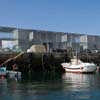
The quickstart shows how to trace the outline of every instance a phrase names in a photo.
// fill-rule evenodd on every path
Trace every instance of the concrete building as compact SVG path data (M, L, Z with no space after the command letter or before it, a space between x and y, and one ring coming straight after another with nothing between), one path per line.
M65 49L72 48L75 52L75 50L80 51L80 37L84 35L82 34L71 33L67 33L63 35L62 38L62 43L63 49Z
M84 49L96 50L100 50L100 36L90 35L82 35L80 38L80 45L84 51Z
M31 47L32 45L37 44L41 44L45 45L46 48L48 52L52 52L50 51L58 49L63 49L74 48L72 49L80 51L80 49L98 49L99 51L100 47L100 36L87 35L83 34L69 33L60 32L44 31L39 30L25 29L16 28L8 27L0 27L0 33L7 34L7 33L11 34L6 37L0 37L0 46L2 47L6 47L1 45L4 44L2 45L6 44L8 46L7 42L8 43L13 44L13 47L15 47L19 48L24 51L25 51Z
M53 49L58 49L62 48L61 39L62 35L66 33L61 32L57 32L45 31L37 30L25 29L21 29L6 27L0 27L0 32L3 33L1 32L6 33L11 33L12 35L12 37L1 38L0 40L2 41L6 40L4 41L13 41L13 45L18 46L16 47L23 49L21 50L26 51L31 46L35 44L41 44L45 45L45 46L47 49L47 51L51 51Z

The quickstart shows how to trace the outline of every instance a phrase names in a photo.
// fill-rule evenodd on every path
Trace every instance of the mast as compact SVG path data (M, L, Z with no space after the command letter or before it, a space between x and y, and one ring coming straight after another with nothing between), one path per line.
M86 50L87 62L88 60L88 51L87 53L88 47L88 40L87 31L86 34Z

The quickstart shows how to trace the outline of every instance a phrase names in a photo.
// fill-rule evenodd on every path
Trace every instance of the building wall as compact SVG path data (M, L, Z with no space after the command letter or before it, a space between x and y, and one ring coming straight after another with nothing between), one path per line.
M13 39L16 39L13 42L20 48L25 51L31 47L32 45L37 44L42 44L46 46L47 50L47 51L51 51L53 49L63 49L72 48L76 50L77 48L79 49L83 48L81 49L100 49L100 36L87 35L81 34L70 33L58 32L45 31L35 30L20 29L14 28L13 31L10 32L13 34ZM4 32L4 29L3 30Z
M35 44L33 43L37 44L35 43L40 44L45 44L45 45L47 48L47 50L52 49L56 49L61 48L61 35L64 33L56 32L42 31L36 31L35 29L34 34L33 42L31 43Z
M80 48L80 38L81 34L69 33L67 33L62 36L62 40L63 44L62 44L64 49L71 48L74 50L78 50L79 52Z
M61 37L63 33L57 32L42 31L34 30L23 30L19 29L21 30L16 30L12 33L14 33L13 37L17 39L16 42L18 41L18 45L20 49L21 48L23 50L27 50L31 46L35 44L44 44L49 52L50 49L60 49L61 47Z
M88 35L84 35L80 37L81 43L80 45L83 46L83 49L98 50L100 49L100 36Z
M88 49L88 41L87 37L88 39L87 35L83 35L81 36L80 37L80 46L82 50Z
M94 50L100 49L100 37L98 36L88 36L88 48L90 48Z

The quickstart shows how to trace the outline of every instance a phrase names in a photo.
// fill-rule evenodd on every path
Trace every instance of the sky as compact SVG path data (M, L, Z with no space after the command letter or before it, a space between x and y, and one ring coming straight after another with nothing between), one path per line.
M100 0L0 0L0 26L5 26L21 28L32 29L44 30L62 32L72 32L86 34L100 34Z

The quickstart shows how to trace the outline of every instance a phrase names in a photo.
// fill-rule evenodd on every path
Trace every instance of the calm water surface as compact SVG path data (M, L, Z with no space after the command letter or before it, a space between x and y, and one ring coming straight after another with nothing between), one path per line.
M22 80L19 81L6 79L0 79L0 100L100 100L100 73L90 74L78 74L69 73L62 75L62 77L57 79L51 79L47 80L43 79L43 77L39 80L34 79L30 81Z

